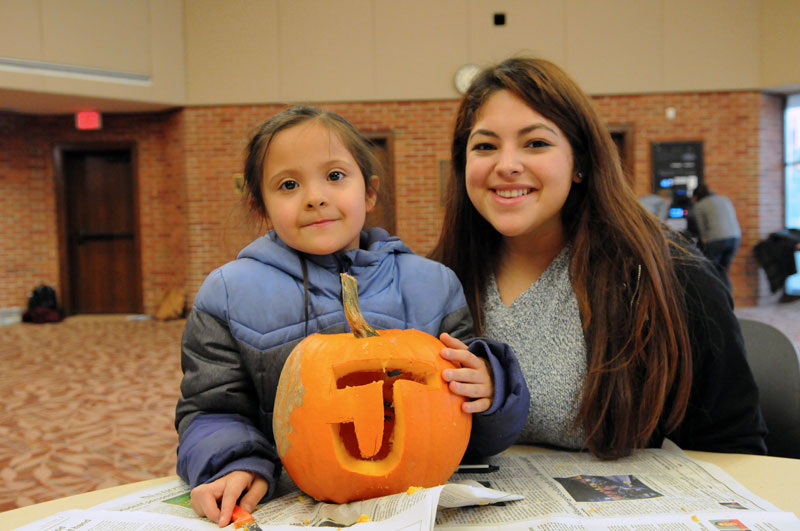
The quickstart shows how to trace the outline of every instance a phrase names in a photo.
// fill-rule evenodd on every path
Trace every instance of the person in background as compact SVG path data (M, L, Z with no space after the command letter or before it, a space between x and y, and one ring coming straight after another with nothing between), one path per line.
M711 263L679 235L647 212L625 180L612 138L587 97L565 72L549 61L523 57L509 59L478 74L460 102L452 140L452 170L441 236L431 256L454 270L461 281L479 334L508 343L514 349L531 393L531 406L518 443L543 444L589 452L602 459L613 459L629 455L637 448L660 446L667 437L683 448L708 451L764 454L766 429L760 410L758 390L746 359L743 341L730 293Z
M343 333L348 331L341 300L340 273L346 272L357 279L360 307L376 329L415 328L440 337L446 347L440 354L460 368L444 370L442 376L453 392L469 398L461 408L474 416L468 450L470 456L492 455L511 445L517 437L528 409L528 392L514 356L506 345L473 338L473 325L460 283L453 272L440 264L413 254L403 242L380 228L363 230L367 213L376 205L379 165L367 140L340 115L311 107L297 107L281 112L263 124L249 142L244 174L245 200L270 230L241 251L237 259L211 272L197 294L183 334L181 364L184 373L174 421L179 434L177 473L191 488L191 505L196 512L226 526L237 502L248 512L264 497L272 497L281 468L271 428L277 383L285 360L297 343L312 333Z
M667 219L669 211L669 202L659 194L652 191L651 193L640 198L640 201L647 211L663 221Z
M700 239L700 246L704 253L715 265L719 270L726 282L730 285L729 274L729 269L739 247L741 239L741 231L733 204L728 197L714 193L704 184L700 184L693 192L693 213Z

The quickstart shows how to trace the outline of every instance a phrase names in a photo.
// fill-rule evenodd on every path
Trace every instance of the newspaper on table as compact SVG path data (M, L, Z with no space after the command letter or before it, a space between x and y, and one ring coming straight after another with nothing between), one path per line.
M252 512L262 529L296 529L300 527L354 527L359 531L397 531L438 529L557 530L607 529L616 531L749 529L754 530L800 530L800 519L755 496L718 467L693 460L677 449L649 449L615 461L600 461L582 452L539 452L517 447L489 459L488 466L459 470L446 485L340 505L316 501L299 491L284 474L279 482L276 497ZM172 531L220 529L217 525L196 515L189 505L189 488L184 482L175 479L84 510L65 511L19 529L26 531L115 530L163 530Z
M315 501L296 488L288 478L282 478L278 485L276 498L259 507L251 513L262 528L294 530L300 527L347 527L358 524L358 531L381 530L427 530L433 527L437 508L441 505L451 508L475 504L485 505L522 499L520 495L512 495L487 488L476 481L466 480L460 483L451 483L428 489L411 489L407 492L340 505ZM190 492L187 484L176 479L111 500L86 510L65 511L23 527L19 531L78 531L135 531L140 530L195 531L219 529L216 524L196 514L190 505Z

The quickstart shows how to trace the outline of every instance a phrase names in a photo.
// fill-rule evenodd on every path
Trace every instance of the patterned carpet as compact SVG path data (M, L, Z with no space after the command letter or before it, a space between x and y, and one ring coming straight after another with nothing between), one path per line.
M180 339L185 321L128 321L120 317L91 318L75 317L54 325L17 324L0 327L0 386L4 397L0 411L0 511L98 489L175 473L177 437L173 425L175 403L179 395L180 371Z
M77 316L56 324L41 325L17 324L0 327L0 386L4 397L0 411L0 511L120 484L174 474L177 437L173 427L173 419L181 375L179 363L180 338L185 322L130 321L118 316ZM800 345L800 301L739 310L736 314L774 324Z

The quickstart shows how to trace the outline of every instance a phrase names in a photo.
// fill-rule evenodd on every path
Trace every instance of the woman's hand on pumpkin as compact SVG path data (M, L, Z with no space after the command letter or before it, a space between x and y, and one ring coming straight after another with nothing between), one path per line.
M462 403L462 410L467 413L479 413L487 410L491 406L494 393L493 379L487 361L475 355L467 350L467 346L462 342L446 333L442 333L440 337L446 348L442 349L440 356L462 368L454 369L446 369L442 371L442 377L448 384L450 390L454 393L472 399Z
M268 488L267 481L259 475L245 471L234 471L212 482L199 485L192 490L190 503L196 513L218 523L219 527L226 527L230 522L234 506L238 503L246 511L251 512L267 492Z

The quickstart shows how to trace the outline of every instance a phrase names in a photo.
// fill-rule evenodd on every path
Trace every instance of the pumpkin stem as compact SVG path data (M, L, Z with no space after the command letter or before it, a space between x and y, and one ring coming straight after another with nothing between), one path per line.
M341 273L342 297L345 315L347 321L356 338L365 338L379 335L365 320L361 311L358 298L357 286L357 282L355 278L345 273Z

